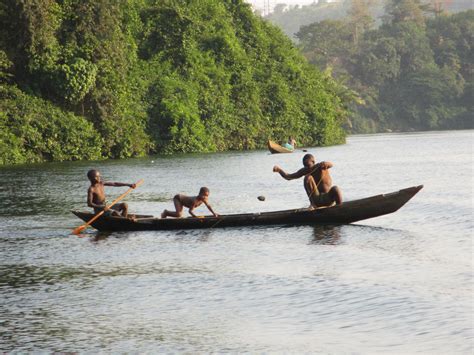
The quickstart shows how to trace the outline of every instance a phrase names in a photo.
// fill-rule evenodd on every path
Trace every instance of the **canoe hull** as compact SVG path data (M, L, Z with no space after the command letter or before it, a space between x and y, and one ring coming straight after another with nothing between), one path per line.
M330 224L347 224L395 212L411 199L423 186L419 185L395 192L347 202L331 207L313 210L305 209L299 209L269 212L243 214L223 215L216 217L194 218L171 218L163 219L146 216L138 216L136 221L120 217L101 217L91 224L99 231L126 231L161 230L197 229L267 225L307 225ZM84 221L90 220L94 215L88 212L71 211Z
M269 150L272 154L285 153L291 153L295 150L291 150L284 147L280 145L273 141L269 140L267 143Z

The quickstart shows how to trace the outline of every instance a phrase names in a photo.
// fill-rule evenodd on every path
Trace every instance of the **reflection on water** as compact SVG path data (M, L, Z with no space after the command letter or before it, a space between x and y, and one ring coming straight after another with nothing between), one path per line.
M39 285L52 285L59 283L67 282L81 275L85 274L83 271L72 268L58 268L35 266L23 264L25 265L18 264L20 265L0 265L0 287L22 288L23 287L33 287Z
M25 288L32 290L47 285L63 285L69 282L75 282L79 281L84 285L89 283L99 278L108 278L115 277L160 274L188 273L203 272L203 268L190 268L162 267L155 265L126 266L102 268L96 269L92 267L83 267L79 268L65 267L56 267L36 266L26 265L4 265L0 266L0 287L5 291L10 288L14 289Z
M85 174L89 168L99 168L107 180L128 182L143 178L145 183L125 198L135 213L156 215L173 204L170 200L175 193L195 194L201 185L211 188L210 203L219 214L273 211L308 206L301 181L285 181L271 170L276 163L289 171L299 169L303 154L271 155L264 151L185 155L112 161L43 164L0 168L0 180L16 182L0 185L0 352L171 353L353 353L472 353L473 318L472 201L472 160L472 131L399 135L352 136L344 146L307 149L319 159L333 161L332 177L347 199L356 199L420 184L426 185L414 199L396 213L354 225L288 226L269 226L180 231L100 232L88 228L80 237L71 234L72 229L83 223L68 211L84 209L88 184ZM106 188L109 199L119 196L126 188ZM204 207L196 214L208 214ZM260 195L267 196L265 201L257 200ZM446 169L457 174L448 176Z
M90 238L91 241L94 242L99 242L103 240L106 240L111 234L112 236L112 232L104 231L95 231ZM80 235L80 237L86 237L86 235Z
M319 226L313 226L313 238L310 243L313 244L331 245L335 245L340 243L341 235L340 230L342 226L326 225Z

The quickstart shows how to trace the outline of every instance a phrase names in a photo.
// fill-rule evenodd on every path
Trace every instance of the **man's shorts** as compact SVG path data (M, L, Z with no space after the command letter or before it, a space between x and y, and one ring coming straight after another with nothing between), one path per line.
M329 193L321 193L319 194L313 194L310 198L311 205L317 207L322 207L331 206L334 202L334 200L330 197Z
M106 211L104 212L103 216L104 216L108 217L121 215L121 211L120 204L115 204ZM103 210L104 209L94 209L96 214Z

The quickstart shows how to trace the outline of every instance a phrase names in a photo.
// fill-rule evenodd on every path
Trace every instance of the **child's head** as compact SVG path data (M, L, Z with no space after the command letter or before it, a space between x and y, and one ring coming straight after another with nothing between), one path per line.
M201 198L206 198L208 197L210 192L208 188L206 187L201 187L199 193L198 197Z
M92 169L88 171L87 174L88 179L92 182L98 181L99 177L100 177L100 173L96 170L94 169Z

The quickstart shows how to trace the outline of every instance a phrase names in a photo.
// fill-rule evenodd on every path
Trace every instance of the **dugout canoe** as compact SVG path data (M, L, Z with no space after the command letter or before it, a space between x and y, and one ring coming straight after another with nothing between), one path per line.
M269 140L268 139L267 146L268 144L268 148L272 154L283 153L291 153L295 150L291 150L284 147L280 145L273 141Z
M136 215L137 220L133 221L122 217L114 217L102 216L92 223L93 227L100 231L129 231L152 230L170 230L216 228L265 225L307 225L330 224L347 224L395 212L410 200L424 185L419 185L394 192L346 202L340 205L312 210L306 208L268 212L224 215L217 217L212 216L203 218L170 218L162 219L147 215ZM95 214L87 212L71 211L78 217L87 223Z

